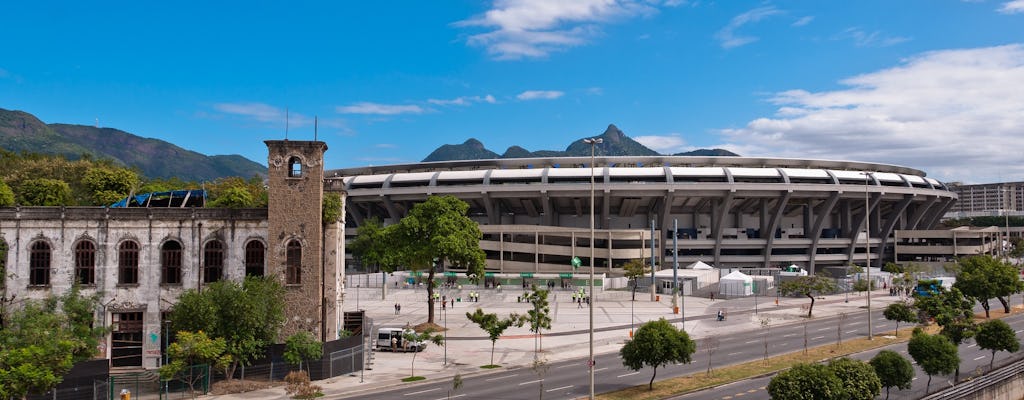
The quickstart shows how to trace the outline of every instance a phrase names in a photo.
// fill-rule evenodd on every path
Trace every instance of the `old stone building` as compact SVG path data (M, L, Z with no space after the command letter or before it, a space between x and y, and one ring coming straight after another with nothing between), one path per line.
M16 306L21 301L63 294L77 281L85 294L102 293L101 309L97 310L97 323L113 328L99 350L116 366L159 367L164 334L162 319L183 291L223 279L240 280L247 275L276 275L286 287L286 323L280 337L305 329L323 340L336 339L340 320L344 246L343 221L323 225L321 209L325 190L323 178L323 155L328 146L321 141L266 141L269 153L269 206L264 209L53 207L0 208L0 239L9 249L0 262L3 267L2 295Z

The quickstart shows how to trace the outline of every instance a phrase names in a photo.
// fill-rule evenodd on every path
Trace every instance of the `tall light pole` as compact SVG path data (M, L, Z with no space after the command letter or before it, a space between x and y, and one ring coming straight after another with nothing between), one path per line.
M870 275L870 271L871 267L870 262L870 208L869 200L868 185L870 174L869 172L862 172L865 177L865 245L866 249L865 256L866 262L867 294L867 317L868 340L873 340L871 309L871 295L872 283Z
M591 146L591 161L590 165L591 169L590 206L590 257L589 290L590 301L589 308L589 357L588 361L589 377L589 399L593 400L595 396L594 390L595 382L594 337L594 308L595 304L594 287L594 264L595 250L594 246L595 232L595 207L594 203L595 199L595 145L603 142L603 138L588 138L583 141Z
M1004 260L1008 262L1009 258L1009 254L1008 254L1010 242L1009 216L1009 212L1013 204L1010 200L1009 192L1009 188L1004 186L1001 191L1005 194L1003 201L1004 206L1003 207L1005 222L1006 236L1005 243L1001 243Z

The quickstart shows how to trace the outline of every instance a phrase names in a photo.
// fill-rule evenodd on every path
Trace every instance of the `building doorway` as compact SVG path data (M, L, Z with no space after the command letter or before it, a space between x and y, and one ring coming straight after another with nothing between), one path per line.
M127 312L125 313L113 313L112 319L111 367L138 367L142 366L143 340L143 312Z

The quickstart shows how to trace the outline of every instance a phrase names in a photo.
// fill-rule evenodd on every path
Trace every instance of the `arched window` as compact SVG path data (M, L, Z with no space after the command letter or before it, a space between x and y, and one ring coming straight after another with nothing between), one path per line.
M29 284L35 286L50 285L51 263L51 249L48 243L42 241L38 241L31 246L30 257L30 280Z
M301 284L301 265L302 251L301 244L296 240L292 240L287 244L286 263L286 284Z
M182 282L182 246L179 242L171 240L163 244L161 248L161 284L180 285Z
M288 162L289 170L288 177L302 177L302 163L300 157L291 157Z
M223 245L221 241L215 240L207 243L204 249L204 257L203 280L207 284L221 280L223 276L224 254Z
M119 275L118 284L138 284L139 246L135 241L125 241L120 246L118 259L119 269L118 267Z
M260 277L264 276L265 266L265 246L259 240L253 240L246 244L245 253L245 272L246 276L255 276Z
M95 269L96 249L95 245L92 241L84 240L78 243L75 247L74 255L75 261L75 274L76 282L83 285L95 285Z

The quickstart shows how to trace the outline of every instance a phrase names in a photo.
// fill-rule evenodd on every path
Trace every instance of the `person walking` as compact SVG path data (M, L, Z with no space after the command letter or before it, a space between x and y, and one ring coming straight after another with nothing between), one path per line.
M396 315L399 315L401 310L401 306L400 304L396 304L397 308L396 311Z
M395 313L396 316L397 314L398 316L400 307L398 303L395 303L394 307Z

